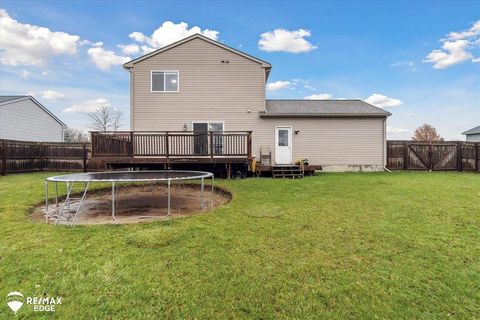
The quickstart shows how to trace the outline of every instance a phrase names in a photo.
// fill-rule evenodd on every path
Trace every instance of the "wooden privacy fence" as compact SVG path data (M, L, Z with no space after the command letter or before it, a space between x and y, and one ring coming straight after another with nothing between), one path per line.
M89 143L68 143L46 142L37 142L6 140L0 140L0 174L25 172L44 171L92 171L105 169L104 164L100 162L92 160L90 156L91 152L91 147Z
M480 143L451 141L434 142L404 141L391 140L387 142L387 168L394 170L421 170L444 171L448 170L455 171L480 171Z

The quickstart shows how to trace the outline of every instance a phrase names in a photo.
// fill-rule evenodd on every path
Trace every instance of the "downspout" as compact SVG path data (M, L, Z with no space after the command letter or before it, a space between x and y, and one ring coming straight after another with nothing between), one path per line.
M128 69L128 70L130 74L130 131L134 131L134 120L133 103L134 99L133 95L134 91L133 88L134 84L134 80L133 73L131 68Z

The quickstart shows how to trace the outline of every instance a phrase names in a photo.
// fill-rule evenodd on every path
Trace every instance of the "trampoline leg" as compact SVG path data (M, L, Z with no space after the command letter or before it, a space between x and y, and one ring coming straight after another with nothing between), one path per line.
M55 182L55 198L56 206L58 209L59 204L58 206L58 182Z
M112 182L112 218L113 220L117 220L115 216L115 182Z
M48 204L48 182L46 179L45 184L45 215L46 223L48 224L49 211Z
M171 181L172 180L168 179L168 207L167 216L170 216L171 208Z
M204 207L204 178L201 178L201 199L200 208L203 209Z
M211 177L212 182L211 191L211 196L210 207L213 208L214 198L214 176Z
M68 200L68 214L70 217L71 207L71 202L70 198L68 198L69 202ZM70 188L71 192L73 190L74 184L76 182L72 181L72 184ZM67 188L69 188L69 182L67 182Z

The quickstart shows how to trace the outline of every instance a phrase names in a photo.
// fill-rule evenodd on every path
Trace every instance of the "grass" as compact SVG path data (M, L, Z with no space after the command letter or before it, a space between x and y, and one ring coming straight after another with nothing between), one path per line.
M55 313L35 313L25 307L18 312L17 319L35 318L82 319L236 318L275 319L287 318L362 319L480 319L480 174L395 172L359 174L324 174L299 180L279 180L256 178L218 182L233 193L232 202L210 213L172 221L132 225L80 226L73 229L29 221L28 209L43 198L43 179L51 173L12 175L0 178L0 297L16 290L30 296L46 295L63 297L63 303ZM3 302L0 308L0 315L13 315Z

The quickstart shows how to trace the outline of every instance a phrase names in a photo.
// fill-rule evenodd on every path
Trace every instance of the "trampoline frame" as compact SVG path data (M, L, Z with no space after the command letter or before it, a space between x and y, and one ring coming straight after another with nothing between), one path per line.
M200 205L200 209L204 209L207 206L204 201L205 183L205 179L211 178L211 192L210 207L213 207L214 183L214 174L209 172L199 171L177 170L153 170L151 171L111 171L87 173L79 173L62 175L49 177L45 179L45 215L46 223L48 223L51 217L55 219L55 226L60 221L69 221L72 227L74 226L77 217L80 212L85 201L88 189L91 183L111 183L111 197L112 219L117 221L116 214L116 191L118 183L139 182L167 182L167 191L168 203L167 218L171 213L171 186L173 181L190 180L201 180ZM95 176L108 175L116 176L125 175L156 174L168 176L168 174L192 173L192 176L174 177L132 178L91 178ZM59 206L58 183L66 183L66 187L67 193L63 205ZM55 187L55 207L51 209L49 203L49 183L54 183ZM72 193L75 183L84 183L84 187L80 198L76 198L72 197ZM73 217L70 221L72 215L72 201L79 200L77 207L73 209ZM68 214L68 219L64 215L66 210Z

